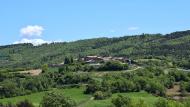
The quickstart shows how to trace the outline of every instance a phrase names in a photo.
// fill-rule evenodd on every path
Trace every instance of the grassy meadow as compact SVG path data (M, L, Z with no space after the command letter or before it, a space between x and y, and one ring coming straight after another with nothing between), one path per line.
M78 105L78 107L102 107L111 106L111 99L117 97L118 93L117 93L112 95L112 97L105 100L93 100L93 97L90 95L83 94L83 92L84 88L72 88L68 89L52 89L52 90L64 93L64 95L70 97L76 101ZM37 92L39 93L34 93L29 95L21 96L10 98L0 99L0 102L5 104L6 103L10 102L14 103L27 99L31 101L36 107L39 106L42 99L46 92ZM154 106L153 105L158 99L158 97L156 97L143 91L142 92L138 92L124 93L119 93L120 94L124 96L128 96L134 100L141 100L139 99L146 101L144 102L150 106Z

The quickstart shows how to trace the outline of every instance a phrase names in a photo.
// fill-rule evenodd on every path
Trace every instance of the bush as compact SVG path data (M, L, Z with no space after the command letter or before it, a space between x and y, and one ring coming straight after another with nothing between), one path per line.
M25 101L21 101L16 104L16 105L10 102L6 104L0 103L0 107L35 107L32 103L27 100L23 100Z
M87 94L92 94L99 90L101 90L101 85L99 81L91 80L93 81L90 81L86 87L86 89L84 93Z
M121 96L123 95L118 95L117 97L112 99L112 103L113 103L115 107L133 107L131 99L129 97Z
M166 92L164 85L161 84L156 81L149 81L149 82L146 86L145 91L146 91L153 94L161 96L165 96L165 90Z
M76 106L76 102L70 98L69 97L65 97L62 93L54 92L48 92L48 94L47 92L45 96L44 96L42 101L41 104L42 107L75 107Z
M43 65L42 66L42 73L44 73L48 71L48 66L49 65L45 64Z
M105 99L109 97L111 97L111 92L107 92L97 91L94 93L94 96L95 100L101 100Z
M170 72L169 71L169 76L173 76L174 77L176 82L183 81L189 81L188 75L184 72L175 70Z
M123 78L115 80L112 87L113 87L112 91L115 92L133 92L137 89L134 88L136 88L134 82L126 79L121 79Z
M164 99L160 99L155 103L154 107L187 107L185 106L183 106L185 105L181 103L176 101L168 100ZM188 107L189 107L189 105L187 106Z
M189 107L190 105L190 98L187 99L183 102L185 107Z
M3 81L0 87L0 98L6 97L10 97L19 95L20 90L19 89L17 86L17 85L14 81L8 80L4 80L6 81Z
M75 61L73 61L73 57L65 57L64 64L71 64Z
M22 101L16 104L17 106L18 107L35 107L32 103L27 100L23 100L25 101Z
M190 83L188 82L181 82L180 85L180 91L183 92L183 91L190 92Z
M128 69L128 64L122 64L121 62L117 61L110 61L106 63L97 70L104 71L110 71L108 70L113 71L120 70L124 70Z
M155 104L155 107L168 107L168 103L167 100L163 99L159 99Z

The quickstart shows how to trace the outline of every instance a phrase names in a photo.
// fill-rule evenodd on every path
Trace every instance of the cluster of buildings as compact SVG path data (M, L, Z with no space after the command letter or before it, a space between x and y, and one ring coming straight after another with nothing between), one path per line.
M108 57L94 56L88 56L80 58L80 60L84 61L86 63L93 65L100 65L101 62L115 61L119 61L125 63L132 64L133 61L126 57ZM63 62L59 64L50 64L47 66L54 67L60 67L64 66L64 62ZM74 59L74 60L78 60L79 59Z
M84 62L89 63L97 63L101 62L114 61L122 61L120 62L131 64L132 61L128 58L126 57L108 57L94 56L87 56L83 58L81 58Z

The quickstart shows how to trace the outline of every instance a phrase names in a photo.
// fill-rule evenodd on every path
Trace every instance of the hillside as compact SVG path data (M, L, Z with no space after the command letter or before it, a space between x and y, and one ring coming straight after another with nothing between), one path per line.
M133 59L148 57L154 56L155 57L166 58L177 61L182 59L187 62L190 56L190 30L186 31L182 31L164 35L158 34L143 34L139 35L127 36L116 38L101 38L81 40L73 42L54 43L50 44L44 44L40 46L34 46L31 44L21 44L2 46L0 48L0 69L9 68L20 68L24 67L31 68L37 68L46 63L51 64L59 63L63 62L63 58L66 56L72 56L75 58L82 56L90 55L111 56L125 56L129 57Z

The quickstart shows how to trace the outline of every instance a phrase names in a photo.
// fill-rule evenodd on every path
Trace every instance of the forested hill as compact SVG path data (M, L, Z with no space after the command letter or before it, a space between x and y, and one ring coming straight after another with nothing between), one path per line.
M44 44L40 46L34 46L31 44L21 44L2 46L0 48L0 68L8 68L29 67L38 67L45 63L52 64L59 63L63 62L63 58L66 56L72 56L76 58L80 56L92 55L111 56L126 56L133 59L148 57L162 57L181 60L182 59L187 61L190 57L190 30L186 31L176 32L169 34L164 35L158 34L146 34L130 36L126 36L117 38L101 38L81 40L73 42L56 43L48 44Z

